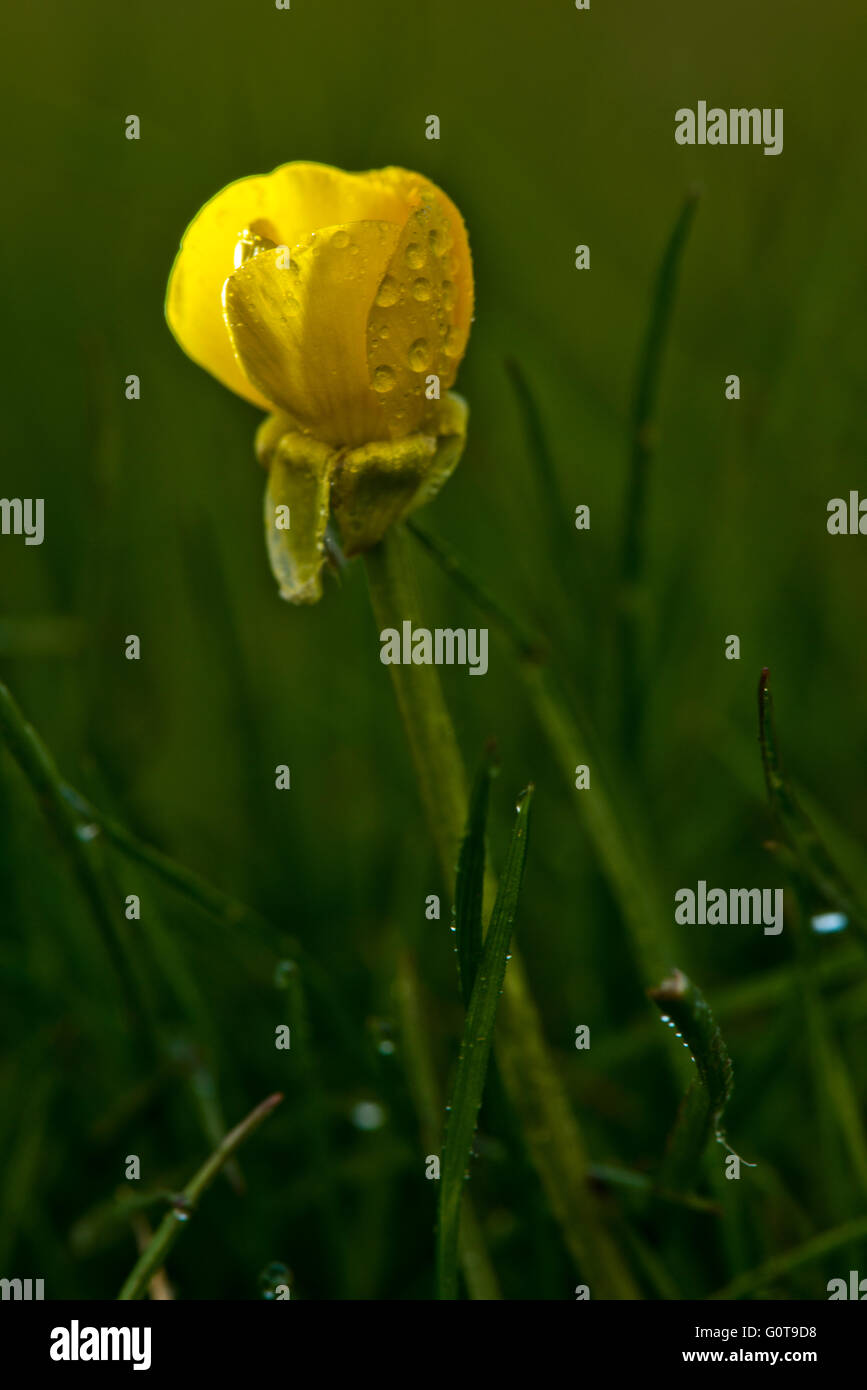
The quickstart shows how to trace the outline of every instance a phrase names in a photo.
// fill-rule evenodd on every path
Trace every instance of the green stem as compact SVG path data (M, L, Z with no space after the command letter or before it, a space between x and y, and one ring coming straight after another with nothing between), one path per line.
M81 837L82 822L65 798L60 776L51 754L18 708L6 686L0 683L0 731L12 756L27 780L67 857L82 894L90 909L108 954L116 970L130 1011L153 1046L154 1025L150 1009L122 942L116 913L111 909L95 849L91 841Z
M640 734L640 698L642 686L640 667L647 498L651 462L655 448L655 420L661 371L673 310L681 257L699 197L695 189L687 197L666 247L656 283L651 312L641 352L632 411L630 467L621 562L621 601L618 636L620 659L620 683L623 694L622 719L623 744L631 756L637 748Z
M777 1284L789 1273L851 1242L860 1241L867 1237L867 1218L861 1217L827 1231L798 1247L771 1258L755 1269L740 1275L722 1289L710 1296L714 1300L734 1300L749 1294L766 1290Z
M523 1126L528 1148L571 1252L585 1274L595 1297L636 1298L638 1291L622 1257L604 1225L587 1180L587 1164L582 1137L548 1055L538 1015L518 953L514 950L506 976L497 1029L497 1056L508 1093ZM467 815L467 784L462 758L444 701L437 671L433 665L394 665L388 668L410 746L422 800L444 878L451 890ZM402 527L393 527L381 544L365 556L374 615L380 628L400 628L404 620L423 627L421 607L407 539ZM490 871L486 876L485 899L489 911L496 897L496 883Z
M400 1024L403 1057L426 1154L438 1154L442 1141L442 1102L423 1018L421 993L414 965L408 953L402 950L397 959L395 998ZM499 1300L501 1296L498 1282L471 1199L467 1192L462 1203L459 1245L461 1265L470 1297L475 1300Z
M141 1297L154 1274L162 1267L183 1226L191 1215L204 1192L243 1142L276 1107L284 1099L281 1093L275 1093L262 1102L238 1125L228 1133L176 1199L172 1210L166 1215L125 1282L118 1296L118 1301L133 1301Z

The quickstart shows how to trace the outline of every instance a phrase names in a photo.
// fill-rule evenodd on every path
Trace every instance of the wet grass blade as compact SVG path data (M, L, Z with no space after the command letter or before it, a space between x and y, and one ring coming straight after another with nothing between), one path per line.
M469 572L452 549L425 527L421 526L413 516L404 523L408 532L417 540L441 569L515 646L522 659L532 662L543 661L547 654L547 646L539 636L534 634L473 576Z
M152 1047L156 1045L156 1028L151 1008L112 909L98 846L82 834L82 823L65 798L59 773L51 753L24 717L5 685L0 684L0 736L29 784L67 857L72 872L99 932L106 951L115 968L130 1012Z
M538 721L558 764L572 780L575 764L584 762L593 767L593 795L577 797L577 806L613 894L618 903L632 938L638 971L648 985L667 966L669 919L661 909L652 856L635 816L629 814L629 801L619 775L608 766L589 723L564 693L553 672L529 657L519 631L508 631ZM482 594L463 560L443 547L414 523L407 528L421 541L442 571L473 599L480 611L490 616L487 596Z
M710 1296L713 1300L733 1300L768 1288L777 1283L789 1273L850 1243L867 1238L867 1217L861 1217L822 1233L798 1247L771 1258L755 1269L739 1275L728 1285Z
M664 1186L674 1190L691 1182L709 1139L713 1137L730 1152L722 1126L722 1117L733 1088L732 1064L721 1032L701 991L679 970L675 971L647 994L660 1009L662 1021L670 1026L688 1050L697 1069L698 1077L688 1088L672 1132L660 1177Z
M495 746L489 743L471 792L466 832L459 854L455 886L455 914L456 946L460 986L465 1007L469 1007L474 982L483 947L482 909L486 854L486 827L491 783L498 770Z
M445 1137L439 1199L439 1213L437 1237L437 1292L439 1299L452 1299L457 1296L460 1219L464 1182L486 1079L497 1009L505 976L510 942L524 874L532 793L531 786L519 798L509 853L485 939L466 1016Z
M421 988L413 960L404 949L397 956L394 992L400 1026L401 1046L400 1052L417 1116L425 1154L435 1154L440 1143L442 1104L431 1048ZM502 1295L486 1246L482 1228L468 1193L464 1195L460 1232L460 1260L470 1299L488 1301L499 1300Z
M549 506L552 526L552 535L556 536L568 524L569 514L542 419L542 414L524 371L515 359L509 357L504 364L514 391L526 437L533 460L535 475L539 482L542 494Z
M794 857L794 864L789 856L780 855L780 859L796 881L796 888L805 889L822 905L840 911L857 931L862 944L867 943L867 915L821 840L813 824L801 806L781 762L776 734L768 667L761 671L758 689L759 740L768 795L783 839Z
M262 1102L238 1125L226 1136L176 1199L172 1209L165 1217L125 1282L118 1296L118 1301L132 1301L141 1297L153 1277L162 1266L181 1229L193 1213L202 1195L243 1142L276 1107L284 1099L281 1093L275 1093Z
M641 675L639 659L640 625L640 590L643 580L646 540L647 501L650 467L655 447L655 419L662 366L672 317L681 260L698 200L698 190L692 190L684 203L666 247L659 270L649 319L639 361L631 421L630 471L626 494L625 521L621 560L621 599L618 620L618 637L621 688L623 693L622 714L623 746L632 754L638 743L641 696Z

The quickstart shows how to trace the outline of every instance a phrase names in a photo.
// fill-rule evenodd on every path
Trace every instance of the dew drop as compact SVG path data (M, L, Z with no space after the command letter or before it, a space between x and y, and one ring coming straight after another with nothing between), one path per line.
M423 302L428 301L431 297L431 286L430 281L423 277L419 277L413 282L412 289L412 294L414 299L419 302Z
M373 389L379 394L386 394L392 390L396 384L395 373L388 365L380 365L375 370L373 374L372 383Z
M829 912L815 915L810 920L811 929L820 934L828 934L844 930L848 925L848 917L840 912Z
M331 239L331 244L337 249L346 249L350 243L350 234L344 229L338 229L333 235Z
M433 227L429 233L429 244L434 255L438 257L442 256L448 248L450 240L446 232L442 228Z
M451 326L447 332L443 347L447 356L458 356L461 352L461 346L460 335L455 327Z
M295 962L289 959L278 962L274 974L274 985L278 988L286 988L291 977L296 972L297 967Z
M375 302L377 306L385 308L393 306L398 301L399 295L399 286L397 280L392 276L386 275L383 280L376 295Z
M424 371L430 362L430 350L429 345L426 339L420 338L415 341L410 347L408 355L409 364L412 370L418 372Z
M455 287L452 281L447 280L443 282L441 291L442 295L442 301L444 309L448 311L454 309L455 299Z
M365 1131L373 1131L381 1128L385 1121L385 1112L382 1106L373 1101L363 1101L355 1105L351 1112L351 1119L356 1128Z
M425 264L426 256L424 248L418 243L413 242L406 247L405 258L408 266L412 269L419 269Z

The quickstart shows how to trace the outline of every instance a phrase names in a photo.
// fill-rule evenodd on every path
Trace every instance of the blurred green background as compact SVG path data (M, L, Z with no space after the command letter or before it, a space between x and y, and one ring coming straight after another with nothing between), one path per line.
M129 1221L97 1221L138 1153L147 1191L181 1186L212 1147L200 1102L212 1085L229 1125L275 1088L288 1098L241 1154L246 1196L220 1182L178 1244L168 1269L179 1298L258 1298L260 1270L274 1260L290 1267L293 1298L429 1298L436 1183L427 1182L393 995L399 950L408 946L421 986L425 1030L444 1086L462 1025L447 909L358 562L307 612L281 604L267 566L252 440L259 415L183 357L162 320L166 278L183 229L202 203L230 180L300 158L359 170L393 163L422 171L454 197L468 224L477 280L477 317L457 385L471 405L470 444L455 477L421 517L491 590L551 643L551 659L617 755L615 636L635 370L661 255L688 188L701 184L665 362L648 505L640 750L618 789L651 844L658 910L673 921L673 892L684 885L780 886L756 740L755 687L760 667L771 667L782 749L830 844L854 880L867 881L864 539L827 535L826 502L867 484L864 462L864 15L842 0L816 5L734 0L705 14L686 0L574 9L569 0L408 6L395 0L293 0L291 11L219 1L135 7L20 4L8 16L2 104L7 158L2 295L6 326L3 496L45 497L45 544L1 537L0 674L73 785L126 827L291 932L321 966L346 1014L344 1032L315 998L310 1005L312 1084L302 1083L298 1050L275 1051L274 1024L294 1021L273 978L277 953L246 930L222 928L144 869L105 849L120 922L148 981L167 1051L157 1064L130 1032L111 964L32 792L8 756L0 759L0 888L3 1062L0 1066L0 1274L45 1277L47 1297L112 1297L136 1256ZM606 1197L648 1298L664 1293L635 1252L663 1246L670 1296L697 1297L866 1208L867 971L849 932L809 943L820 1023L811 1023L791 930L671 927L670 954L715 1005L736 1067L728 1136L758 1168L727 1184L716 1145L700 1181L724 1214L670 1211L611 1190ZM495 734L504 764L492 805L492 855L501 864L517 789L536 782L535 825L517 934L547 1036L596 1162L653 1171L678 1104L665 1053L676 1046L652 1016L613 896L583 824L572 772L546 744L508 643L493 634L488 676L442 675L468 765ZM472 1188L506 1297L569 1298L577 1278L508 1113L484 1112ZM785 149L677 147L673 112L698 103L785 108ZM544 487L504 364L517 359L538 403L562 496ZM775 1297L825 1298L825 1280L867 1263L864 1245L806 1264L764 1290ZM479 613L419 550L430 626L480 626ZM184 989L155 929L175 945L187 974ZM125 894L141 894L142 922L122 921ZM424 899L436 891L446 906L439 923L425 920ZM590 1053L573 1050L576 1024L591 1025ZM591 505L591 531L573 530L576 504ZM591 271L574 270L576 244L591 245ZM292 792L274 790L279 763L291 765ZM141 376L141 401L124 400L127 374ZM723 398L727 374L740 374L741 401ZM123 658L128 633L141 636L141 661ZM124 139L124 117L141 117L141 140ZM723 658L730 633L741 636L741 661ZM425 140L427 114L440 116L441 140Z

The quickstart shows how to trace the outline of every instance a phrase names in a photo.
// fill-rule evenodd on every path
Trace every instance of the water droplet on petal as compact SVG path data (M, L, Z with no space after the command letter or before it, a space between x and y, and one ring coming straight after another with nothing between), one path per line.
M419 302L423 302L428 301L431 297L431 286L430 281L423 277L419 277L413 282L412 289L412 294L414 299Z
M447 332L444 344L444 350L447 356L456 356L460 355L462 348L460 337L457 329L452 325Z
M455 300L455 286L451 281L447 280L443 282L441 289L443 306L446 311L450 311L454 308Z
M385 308L393 306L398 301L399 295L399 286L397 281L392 275L386 275L383 280L376 295L375 302L377 306Z
M409 364L413 371L420 372L424 371L429 364L430 360L430 350L429 345L426 339L420 338L415 341L410 347L408 355Z
M405 252L405 258L408 266L412 269L419 269L425 264L426 258L426 253L423 247L418 243L413 242L408 245Z
M373 389L379 394L385 394L392 390L396 383L394 371L388 365L380 365L375 370L373 374L372 383Z
M346 249L350 243L350 235L346 230L341 228L336 231L331 238L331 245L338 249Z

